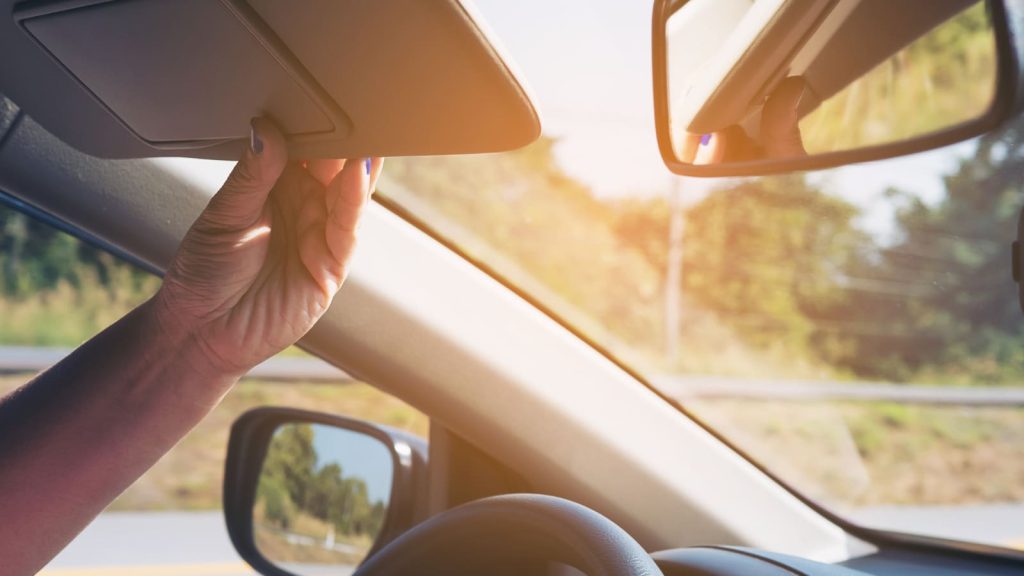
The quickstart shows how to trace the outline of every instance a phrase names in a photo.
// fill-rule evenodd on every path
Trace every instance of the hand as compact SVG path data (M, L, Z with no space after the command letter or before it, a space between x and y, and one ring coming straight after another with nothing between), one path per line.
M288 159L284 137L271 121L255 118L249 147L226 181L184 237L155 299L156 316L162 329L184 334L197 345L209 367L222 374L239 375L300 339L327 310L346 276L356 242L357 228L382 167L382 159L313 161L306 166Z
M721 131L706 135L688 134L683 144L681 158L685 161L699 165L753 161L765 159L781 159L806 156L799 127L799 108L809 89L802 77L789 77L782 80L762 106L759 142L754 140L739 125L732 125Z

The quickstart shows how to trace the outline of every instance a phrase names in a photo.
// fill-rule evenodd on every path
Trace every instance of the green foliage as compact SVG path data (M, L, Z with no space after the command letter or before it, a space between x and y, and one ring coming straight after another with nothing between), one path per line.
M870 272L874 277L902 286L901 294L864 294L849 303L845 313L859 316L864 322L888 329L883 333L852 335L853 348L850 356L839 359L861 373L890 378L935 378L959 383L1015 381L1024 371L1024 336L1016 296L1016 287L1009 273L1009 241L1015 237L1021 203L1020 182L1024 159L1020 152L1024 139L1024 122L1018 121L1002 132L983 137L973 155L962 160L958 169L946 178L946 195L934 205L909 196L902 196L904 206L898 216L900 239L891 246L879 247ZM901 198L899 191L892 191L894 197Z
M731 327L732 333L754 348L783 350L792 361L813 356L826 360L843 346L830 326L829 313L849 298L837 285L841 280L841 270L861 260L857 249L867 238L853 224L858 212L851 204L816 190L799 175L745 181L713 192L686 211L681 290L687 298L689 322L693 322L695 308ZM618 204L616 230L625 243L641 251L657 271L667 268L667 248L669 207L662 199L634 200ZM687 346L707 337L705 333L689 332Z
M381 501L371 502L364 479L345 475L341 465L335 462L325 464L315 450L313 426L308 424L297 425L289 424L275 432L262 468L257 493L257 508L262 510L264 520L286 531L295 524L297 514L304 514L332 524L339 534L347 536L368 536L372 542L383 526L387 506Z
M604 341L629 342L634 349L654 348L659 344L660 272L652 269L639 253L626 247L613 231L614 214L608 205L594 198L588 189L564 174L558 167L553 156L553 141L544 137L535 144L508 154L389 159L386 180L381 186L381 193L405 206L443 232L471 254L495 268L542 301Z
M987 15L985 3L978 3L929 31L882 62L836 94L828 96L820 106L800 122L805 148L812 153L842 150L893 142L937 131L980 117L992 103L996 85L996 55L995 36Z
M887 201L902 207L897 216L895 238L877 238L858 227L861 208L823 191L799 175L741 180L710 193L685 211L681 292L684 299L682 360L669 369L786 375L814 373L822 377L852 376L858 378L959 383L1011 381L1024 371L1024 347L1006 264L1006 239L1013 237L1020 203L1017 176L1024 168L1022 124L982 140L976 153L947 178L948 196L932 205L893 189ZM512 154L399 160L389 164L391 182L382 190L460 245L612 349L650 366L663 358L662 320L665 273L668 263L669 203L660 197L601 201L556 168L549 141Z
M887 201L897 206L895 239L874 237L857 228L860 209L813 187L797 175L745 180L711 193L685 212L683 284L679 287L696 307L710 312L754 348L783 347L792 358L810 357L839 374L849 373L861 378L962 384L1015 382L1024 374L1024 334L1009 268L1009 240L1015 237L1021 202L1020 174L1024 173L1024 121L1018 121L1004 130L982 138L973 154L945 179L946 194L936 203L890 189ZM618 202L616 231L625 244L642 252L657 271L666 268L669 209L664 199Z
M292 499L287 490L282 484L282 478L268 475L261 475L257 490L264 508L265 520L285 530L291 529L295 513L295 506Z
M69 346L78 345L152 295L160 284L158 279L85 244L66 234L4 207L0 207L0 319L0 345Z
M307 493L312 485L312 476L318 459L312 445L313 433L310 425L287 425L276 431L267 454L261 473L271 484L283 488L290 501L298 507L303 507L309 497Z

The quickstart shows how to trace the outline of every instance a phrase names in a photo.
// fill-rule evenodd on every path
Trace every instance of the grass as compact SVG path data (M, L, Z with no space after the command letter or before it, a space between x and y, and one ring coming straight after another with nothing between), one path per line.
M733 400L693 401L689 408L804 492L829 503L854 506L881 504L952 504L1024 500L1024 409L933 407L880 402L802 403ZM223 461L230 424L241 413L256 406L281 405L336 413L373 421L427 436L428 418L407 405L366 384L334 385L243 380L224 400L222 405L111 505L113 510L212 509L219 508ZM159 284L157 279L131 276L126 268L116 268L110 289L90 280L77 287L64 280L51 289L15 299L0 297L0 345L76 346L150 296ZM786 349L753 350L713 318L690 307L682 336L686 345L674 364L660 366L662 370L733 375L737 377L783 377L836 380L850 377L828 367L797 361ZM0 376L0 396L23 382L27 376ZM306 355L294 347L282 353L288 356ZM644 358L644 365L658 365L650 358Z
M133 283L115 284L110 288L105 288L93 281L77 287L62 279L53 289L36 292L24 297L0 297L0 344L7 345L72 347L81 344L105 327L113 323L152 295L159 285L159 278L147 277L140 288Z
M339 385L304 383L290 383L244 380L225 397L220 406L112 504L110 510L191 510L216 509L221 506L221 487L223 466L230 425L242 413L257 406L279 405L340 414L399 428L426 437L428 430L427 417L401 401L368 385L359 383ZM0 380L0 397L27 380L25 376L2 376Z
M828 504L851 507L878 505L946 505L1024 501L1024 408L956 407L920 406L883 402L835 402L831 403L736 400L691 401L689 408L801 491ZM223 403L111 506L113 510L191 510L219 508L223 463L230 424L241 413L256 406L281 405L342 414L404 429L425 437L428 431L428 418L403 402L363 383L339 385L244 380L224 399ZM26 377L0 376L0 395L23 383Z
M690 403L695 413L800 490L828 504L849 507L880 505L951 505L1024 501L1024 408L907 405L889 402L795 402L740 400L710 400Z

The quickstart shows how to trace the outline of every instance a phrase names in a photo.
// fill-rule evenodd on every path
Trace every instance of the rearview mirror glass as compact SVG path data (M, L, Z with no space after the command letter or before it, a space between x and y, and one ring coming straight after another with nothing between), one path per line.
M942 0L930 3L871 1L818 2L807 0L668 0L656 8L656 75L660 74L659 141L671 169L679 173L697 175L759 174L887 157L951 143L980 133L998 121L1000 50L990 4L975 0Z
M252 512L253 535L256 547L266 560L298 576L310 576L323 573L350 573L371 551L382 530L390 503L394 472L393 455L386 445L374 437L349 430L321 424L301 423L285 423L276 429L269 444L259 477Z

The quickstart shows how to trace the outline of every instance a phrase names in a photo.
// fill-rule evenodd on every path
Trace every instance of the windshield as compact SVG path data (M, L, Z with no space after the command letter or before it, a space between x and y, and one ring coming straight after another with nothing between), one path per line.
M789 485L849 520L868 526L1024 548L1024 323L1010 271L1010 249L1022 203L1024 121L988 137L908 158L813 173L747 179L699 180L672 178L660 163L653 132L649 69L649 5L633 3L507 2L488 0L477 4L531 82L545 120L546 136L530 147L508 154L389 160L381 193L536 299L630 366Z

